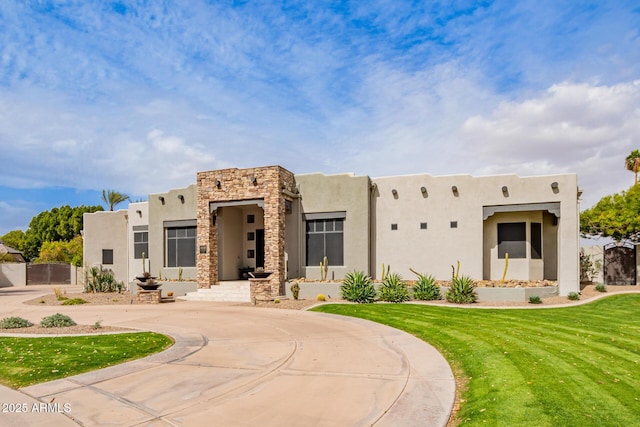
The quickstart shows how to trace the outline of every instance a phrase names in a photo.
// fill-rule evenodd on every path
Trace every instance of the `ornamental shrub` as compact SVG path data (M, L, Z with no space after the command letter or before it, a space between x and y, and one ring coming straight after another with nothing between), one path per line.
M40 325L45 328L58 327L67 327L76 325L76 323L68 316L58 313L57 314L45 317L41 321Z
M61 305L79 305L87 303L87 301L81 298L75 298L71 299L67 299L63 301Z
M406 301L410 299L409 292L406 285L399 274L395 273L391 273L386 275L378 290L378 299L382 301L398 303Z
M316 298L318 302L319 301L326 301L326 296L323 294L318 294Z
M418 280L416 284L413 288L414 292L413 293L414 298L418 300L440 300L441 298L440 288L435 284L435 278L431 275L426 275L414 273L418 275Z
M535 295L529 297L529 303L534 304L541 304L542 302L540 296Z
M477 299L477 295L475 291L475 285L472 279L467 276L454 276L450 287L446 294L446 300L450 302L459 304L468 303L474 303Z
M598 283L595 287L595 290L599 292L607 292L606 290L606 286L602 283Z
M567 296L569 300L575 301L580 299L580 295L578 293L574 292L570 292Z
M23 328L33 326L33 323L26 319L19 317L8 317L0 320L0 329L12 329Z
M347 301L359 303L374 303L376 296L376 291L374 287L372 279L362 271L355 271L348 273L340 286L341 297Z

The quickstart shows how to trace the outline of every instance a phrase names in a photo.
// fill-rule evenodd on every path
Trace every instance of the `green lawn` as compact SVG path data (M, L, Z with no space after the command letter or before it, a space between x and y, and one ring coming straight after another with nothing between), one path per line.
M173 344L171 338L160 334L144 332L136 333L66 337L25 338L9 337L0 337L0 383L13 388L17 388L65 377L114 365L146 356L165 349Z
M463 391L458 420L464 425L542 426L625 426L640 425L640 295L618 295L582 306L553 309L526 310L468 309L405 304L324 305L313 310L364 318L404 330L435 346L446 358L456 373L467 381L467 389Z

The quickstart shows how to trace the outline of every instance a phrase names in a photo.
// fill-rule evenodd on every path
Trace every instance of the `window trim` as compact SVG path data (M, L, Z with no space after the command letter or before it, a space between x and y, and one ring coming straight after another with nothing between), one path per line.
M527 248L527 221L516 221L514 222L505 222L497 223L497 243L498 259L505 259L505 254L509 253L509 259L528 259ZM524 237L522 240L506 239L506 237L513 237L511 236L505 236L501 241L501 228L511 227L513 232L514 225L515 226L523 227L519 230L517 230L519 234L524 232ZM517 243L523 247L518 247L519 251L515 252L501 248L501 242L509 242L513 244Z
M197 244L197 226L186 225L190 222L184 221L181 226L172 226L164 228L164 243L165 247L164 266L166 268L191 267L197 267L197 255L198 251ZM180 264L179 260L179 240L189 240L193 239L193 265ZM194 229L194 236L183 236L169 237L169 230L181 230L184 229ZM170 240L175 242L175 265L171 265L169 253ZM174 224L179 221L168 221L164 224L170 223Z
M346 215L341 215L338 217L327 217L325 213L320 214L309 214L305 215L304 235L305 239L305 258L304 262L306 267L313 267L318 265L314 262L310 264L309 257L309 235L322 235L323 237L322 241L323 249L322 258L327 257L329 264L333 266L344 266L345 251L344 248L345 222ZM336 259L335 254L327 254L327 235L341 235L342 244L341 251L341 258L338 262ZM324 226L322 231L315 231L315 225L313 232L308 231L309 223L320 223L327 224L330 220L333 225L334 230L329 231L328 232ZM341 226L339 231L335 231L336 221L340 222Z

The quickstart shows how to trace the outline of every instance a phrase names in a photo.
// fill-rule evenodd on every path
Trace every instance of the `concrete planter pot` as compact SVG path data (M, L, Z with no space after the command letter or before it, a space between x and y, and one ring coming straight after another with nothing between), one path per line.
M174 297L179 296L184 296L189 292L193 292L197 291L197 282L193 281L161 281L157 282L162 288L162 294L165 295L169 292L173 292ZM133 294L137 294L138 288L138 283L132 281L129 285L129 291Z

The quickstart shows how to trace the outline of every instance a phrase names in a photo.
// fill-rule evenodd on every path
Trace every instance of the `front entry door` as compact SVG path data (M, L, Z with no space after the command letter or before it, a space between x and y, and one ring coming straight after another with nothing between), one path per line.
M264 246L264 229L256 229L256 268L260 267L264 268L264 259L265 255Z

